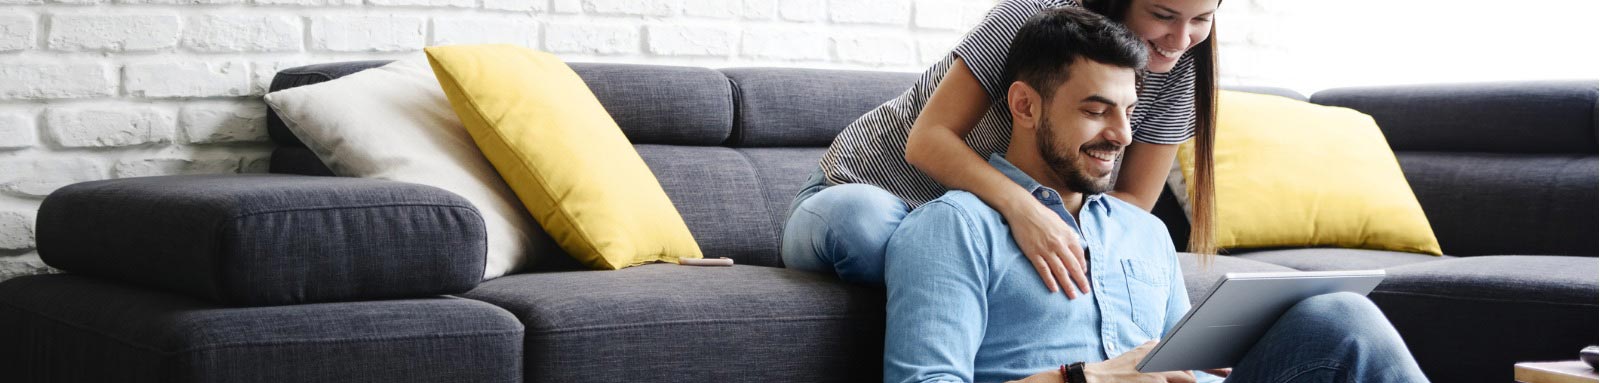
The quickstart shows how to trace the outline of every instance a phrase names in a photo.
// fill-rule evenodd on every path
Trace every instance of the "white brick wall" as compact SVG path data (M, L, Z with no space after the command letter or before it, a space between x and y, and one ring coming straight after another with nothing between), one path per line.
M471 43L510 43L551 51L570 61L597 61L721 67L778 66L916 71L941 58L996 0L0 0L0 133L0 279L45 270L33 253L32 218L42 197L62 185L96 179L163 174L265 172L271 145L267 141L261 95L278 70L311 63L404 57L428 45ZM1459 7L1521 13L1480 0L1462 0L1483 7L1407 5L1426 21L1462 20L1458 27L1407 33L1368 32L1392 25L1422 25L1402 20L1416 15L1398 11L1379 13L1385 19L1352 31L1347 22L1373 16L1363 10L1389 8L1382 0L1354 0L1360 6L1298 0L1228 0L1219 12L1223 84L1281 85L1301 88L1416 75L1417 71L1361 72L1347 69L1400 63L1478 73L1563 73L1565 77L1594 77L1593 69L1574 70L1483 70L1467 65L1492 60L1592 66L1594 50L1577 48L1578 58L1515 54L1484 54L1482 47L1460 49L1476 40L1447 33L1493 33L1493 50L1542 43L1551 52L1568 55L1585 22L1574 15L1594 14L1594 1L1574 0L1583 11L1499 17L1447 17L1439 14ZM1541 20L1528 38L1470 23L1485 19ZM1405 52L1444 43L1457 44L1425 51L1450 53L1404 58ZM1353 14L1329 18L1342 8Z
M174 118L155 108L138 106L84 107L63 106L48 108L45 113L46 129L52 143L63 148L91 148L120 147L171 142L175 131Z
M46 41L50 50L65 51L95 51L128 52L154 51L176 47L182 25L177 13L131 13L123 14L119 13L67 13L50 15L51 29Z

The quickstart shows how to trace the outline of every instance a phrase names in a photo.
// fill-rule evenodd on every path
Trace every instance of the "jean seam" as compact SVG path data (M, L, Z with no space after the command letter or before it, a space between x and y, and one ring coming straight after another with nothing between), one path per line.
M1336 360L1324 359L1321 359L1310 362L1304 363L1282 375L1278 378L1271 381L1275 382L1286 383L1291 382L1303 375L1317 370L1326 369L1338 370L1343 368L1342 363Z
M794 214L804 213L812 216L819 221L824 229L823 238L828 238L831 236L832 226L831 221L827 219L822 215L813 211L802 204L795 205ZM821 259L817 256L819 252L814 251L815 244L808 240L806 246L813 246L812 251L808 251L810 256L821 263ZM837 266L830 263L827 265L833 268L837 274Z

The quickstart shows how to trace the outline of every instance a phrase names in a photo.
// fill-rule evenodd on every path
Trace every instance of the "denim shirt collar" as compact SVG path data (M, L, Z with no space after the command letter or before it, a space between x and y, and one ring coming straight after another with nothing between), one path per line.
M1002 153L992 153L989 158L989 164L995 168L1028 191L1035 198L1048 204L1053 203L1058 204L1062 202L1059 192L1043 185L1004 158ZM1084 204L1088 205L1092 202L1097 202L1104 195L1100 193L1085 195Z

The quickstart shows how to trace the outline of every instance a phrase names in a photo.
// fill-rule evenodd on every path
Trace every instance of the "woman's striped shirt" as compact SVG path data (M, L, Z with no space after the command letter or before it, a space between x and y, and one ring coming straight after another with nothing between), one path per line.
M863 115L843 130L823 157L820 164L829 184L863 183L882 187L914 207L943 195L948 189L904 160L907 138L913 123L957 57L961 57L990 97L992 105L964 140L980 157L1005 152L1009 143L1012 123L1004 101L1009 83L1003 83L1003 69L1010 44L1017 31L1028 18L1044 9L1079 5L1073 0L1003 0L945 57L924 72L910 89ZM1194 107L1195 64L1192 55L1185 53L1170 73L1146 73L1138 91L1139 107L1135 108L1131 120L1133 137L1136 141L1159 144L1178 144L1192 137L1196 118Z

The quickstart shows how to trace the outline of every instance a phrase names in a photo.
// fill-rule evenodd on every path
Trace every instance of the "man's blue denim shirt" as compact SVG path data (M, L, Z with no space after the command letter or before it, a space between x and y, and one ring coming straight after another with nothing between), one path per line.
M1145 342L1158 339L1183 316L1190 306L1174 248L1163 222L1141 208L1104 194L1087 195L1078 218L1067 212L1057 191L1042 185L996 153L991 155L988 162L1062 217L1077 232L1088 255L1091 292L1070 301L1063 292L1049 293L1040 277L1017 246L1003 217L970 192L952 191L912 211L891 238L887 252L885 277L889 295L885 363L885 382L919 382L938 381L983 382L1019 379L1077 361L1098 362L1120 355ZM1201 374L1201 381L1216 381L1217 377Z

